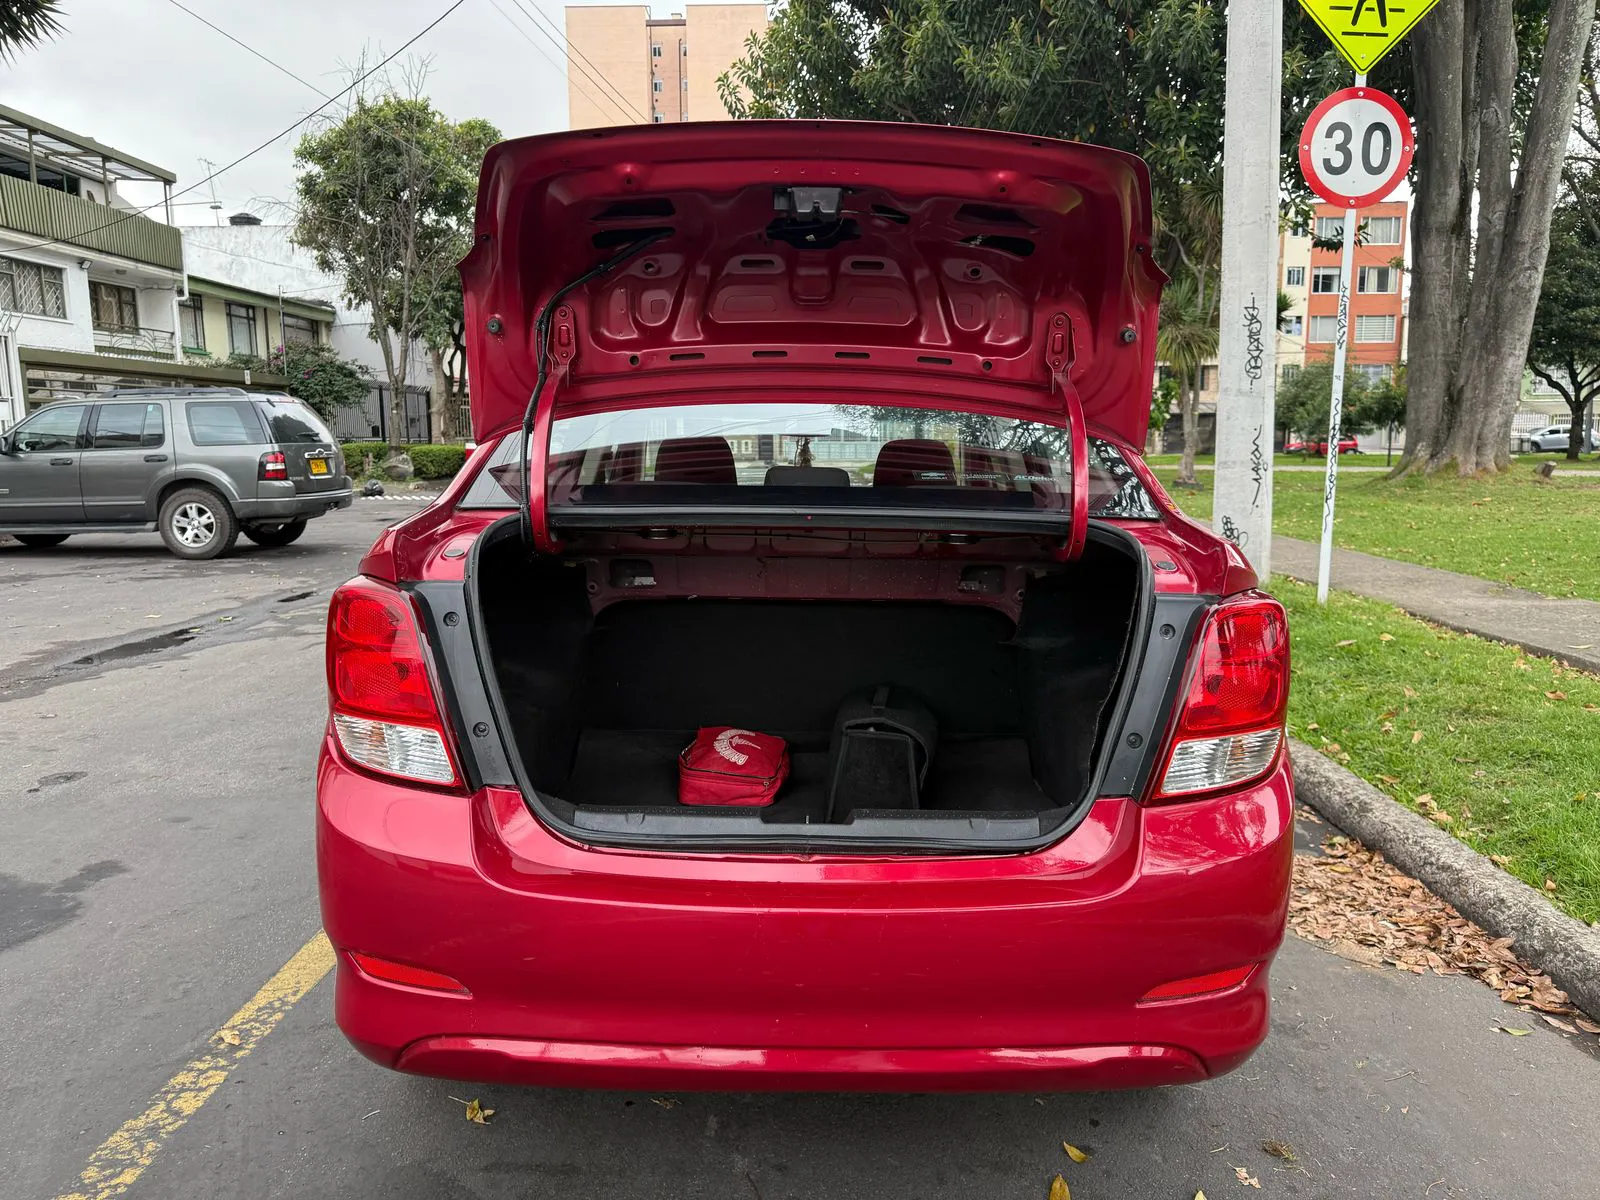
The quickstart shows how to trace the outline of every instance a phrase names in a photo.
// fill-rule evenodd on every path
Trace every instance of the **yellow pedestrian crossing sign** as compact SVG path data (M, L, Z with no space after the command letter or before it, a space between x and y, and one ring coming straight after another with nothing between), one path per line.
M1365 74L1429 12L1439 0L1341 0L1300 0L1301 5L1329 37L1340 54L1358 73Z

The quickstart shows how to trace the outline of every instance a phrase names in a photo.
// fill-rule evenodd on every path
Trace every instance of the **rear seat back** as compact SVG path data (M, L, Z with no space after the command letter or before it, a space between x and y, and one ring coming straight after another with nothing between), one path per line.
M719 437L688 437L662 440L657 449L654 477L656 482L737 485L737 475L733 453L726 439Z

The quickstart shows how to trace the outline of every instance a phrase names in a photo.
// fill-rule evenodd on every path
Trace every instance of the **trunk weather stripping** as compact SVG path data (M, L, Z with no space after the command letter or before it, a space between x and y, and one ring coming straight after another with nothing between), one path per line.
M549 531L546 493L542 480L547 463L553 416L553 396L547 399L544 395L548 375L550 351L549 338L553 319L565 298L576 289L604 275L632 258L644 249L670 235L671 229L661 229L646 234L553 292L535 321L536 382L524 414L519 460L519 476L522 486L519 509L524 546L543 552L551 552L559 548ZM534 465L538 467L542 483L536 501L531 483ZM559 352L564 369L576 348L570 342Z

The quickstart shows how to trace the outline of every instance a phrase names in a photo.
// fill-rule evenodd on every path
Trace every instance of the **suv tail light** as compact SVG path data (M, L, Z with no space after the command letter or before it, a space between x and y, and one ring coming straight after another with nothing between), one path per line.
M1249 593L1218 605L1208 616L1191 659L1190 674L1155 797L1156 801L1181 799L1250 781L1264 775L1274 764L1282 743L1289 683L1289 643L1285 611L1277 601L1260 593Z
M286 480L288 476L286 457L284 453L276 451L263 453L260 457L258 472L258 480Z
M330 603L326 650L331 719L340 750L352 761L372 771L436 785L452 786L461 779L451 755L429 664L412 605L400 590L365 577L358 577L336 588Z

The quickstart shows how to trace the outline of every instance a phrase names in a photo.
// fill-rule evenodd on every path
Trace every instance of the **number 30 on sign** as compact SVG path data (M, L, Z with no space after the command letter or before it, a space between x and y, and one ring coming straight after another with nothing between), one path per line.
M1300 158L1303 174L1312 191L1329 203L1348 209L1359 208L1381 201L1390 194L1406 174L1416 150L1410 120L1396 101L1385 93L1363 86L1340 90L1327 97L1313 110L1300 139Z

